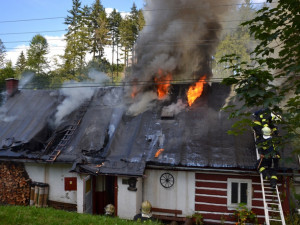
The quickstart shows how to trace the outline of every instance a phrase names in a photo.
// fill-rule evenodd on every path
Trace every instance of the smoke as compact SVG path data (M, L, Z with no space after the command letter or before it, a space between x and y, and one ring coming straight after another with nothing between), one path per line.
M0 107L0 121L5 122L11 122L13 121L18 117L14 116L8 116L7 113L7 109L3 106L4 107Z
M21 89L25 87L28 83L30 83L34 76L34 73L30 72L27 72L23 73L21 78L19 82L19 88Z
M64 117L68 115L79 107L85 102L91 99L91 98L94 94L96 87L90 87L91 83L91 81L90 80L88 84L81 82L72 81L64 83L62 89L60 90L60 94L65 97L61 104L57 107L57 111L55 115L54 124L55 128L56 127L62 123ZM101 84L107 81L108 81L108 77L103 73L99 72L95 70L91 70L88 75L94 84Z
M221 25L219 21L222 14L226 11L226 7L219 7L220 2L213 0L165 0L161 1L155 0L146 0L146 4L143 11L146 23L137 40L135 51L135 56L137 63L133 66L131 79L139 82L151 84L159 69L172 73L173 80L180 81L197 80L205 75L209 78L212 74L210 64L212 57L219 42L219 36L221 32ZM144 106L148 107L148 105L153 99L149 97L148 91L150 85L140 85L136 87L136 92L140 95L145 96L138 99L139 103L134 103L134 105ZM127 95L128 97L132 91L129 87ZM138 112L133 112L131 106L131 113L135 114Z

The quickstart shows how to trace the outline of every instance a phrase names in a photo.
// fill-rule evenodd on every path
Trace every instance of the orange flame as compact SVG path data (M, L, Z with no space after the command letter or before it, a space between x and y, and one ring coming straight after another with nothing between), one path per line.
M137 86L138 80L135 78L132 82L132 86L133 84L132 88L131 97L134 98L136 98L134 97L138 94L138 90L136 84Z
M172 76L170 73L164 74L162 70L159 70L158 73L158 77L156 77L154 78L157 88L157 92L159 100L160 99L164 98L164 97L168 92L169 88L171 84Z
M160 149L156 152L155 157L156 158L165 150L161 148L162 149Z
M190 107L194 102L196 99L200 97L203 91L203 87L206 82L205 83L206 75L204 75L200 80L193 85L189 87L189 89L187 93L188 103Z

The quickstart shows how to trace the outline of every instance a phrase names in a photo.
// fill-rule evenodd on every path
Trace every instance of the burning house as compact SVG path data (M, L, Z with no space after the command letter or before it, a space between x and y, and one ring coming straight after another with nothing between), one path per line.
M6 204L38 204L30 194L31 184L44 184L48 186L47 202L42 205L84 213L104 214L103 210L106 204L111 203L115 205L117 215L122 218L131 219L140 209L142 200L148 200L152 203L156 216L162 219L172 219L183 221L187 217L197 212L203 215L205 223L218 224L222 218L229 224L234 224L233 213L239 202L244 202L257 214L260 221L264 218L262 197L258 175L256 169L256 156L253 135L251 130L238 137L226 134L233 122L228 119L228 114L220 110L228 100L230 88L217 83L209 83L202 80L202 94L191 103L186 94L196 89L196 85L168 83L168 97L159 95L158 83L152 86L157 90L157 98L151 102L152 107L136 115L132 115L128 108L122 104L125 89L121 87L97 88L91 98L86 100L82 105L63 118L62 123L54 128L52 122L64 98L57 91L35 90L22 90L9 97L2 107L0 125L0 162L1 183L0 202ZM289 181L293 167L282 163L279 187L283 195L283 207L285 212L289 213ZM19 170L18 177L10 177L14 170ZM12 191L23 186L23 192ZM181 215L167 214L175 210ZM23 200L19 200L23 194Z
M105 205L114 204L118 217L130 219L140 211L142 200L149 200L153 207L153 215L163 220L174 220L183 221L194 213L202 213L205 224L221 224L222 219L227 224L235 224L233 214L239 203L244 203L257 214L260 222L264 221L264 208L259 176L256 169L256 151L253 133L250 129L240 136L227 135L227 131L231 128L233 121L228 119L228 113L221 110L231 99L231 88L208 80L212 75L209 65L213 52L218 41L219 28L218 17L225 10L214 6L215 1L173 0L147 1L145 13L146 24L151 24L142 31L136 45L136 61L128 86L114 87L85 88L80 91L76 88L73 94L46 90L26 90L16 91L0 109L0 203L8 204L43 205L85 213L103 214ZM289 185L294 165L281 159L279 187L282 194L282 201L284 212L289 213ZM284 151L281 158L290 157ZM34 198L42 193L44 198Z

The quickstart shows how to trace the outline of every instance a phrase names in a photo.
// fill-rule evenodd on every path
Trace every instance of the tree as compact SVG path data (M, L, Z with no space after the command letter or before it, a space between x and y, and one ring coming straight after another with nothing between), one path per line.
M26 60L25 56L22 50L17 60L16 64L15 68L16 66L16 71L19 75L20 74L25 70L26 64L27 63Z
M214 56L213 73L215 77L222 78L229 77L232 72L233 71L224 69L229 65L225 63L215 63L220 61L223 56L227 55L234 54L239 56L241 61L250 62L250 54L253 50L256 43L249 38L251 38L249 28L248 26L237 26L237 28L233 30L228 30L223 37L218 47ZM244 4L238 6L232 13L235 17L228 20L238 21L240 20L245 21L254 18L256 10L252 7L250 0L245 0Z
M1 39L0 40L0 68L3 68L5 64L5 51L6 53L5 47Z
M39 74L45 69L48 64L46 57L49 51L48 49L48 45L47 41L42 35L38 34L33 37L30 43L29 50L28 48L27 55L27 66L32 70Z
M124 53L125 53L124 62L125 65L129 65L128 64L129 53L133 51L133 48L136 41L137 40L139 31L142 29L145 23L142 12L138 11L134 2L133 5L131 9L130 15L125 17L122 21L120 25L120 43L122 44Z
M236 97L243 102L243 106L232 105L228 108L231 112L231 116L241 118L234 126L232 132L236 132L247 125L251 125L250 118L253 109L262 108L268 108L276 114L280 114L282 117L280 124L284 130L282 137L283 143L292 143L299 142L300 138L300 81L299 77L300 69L300 44L299 40L300 20L300 5L298 0L279 0L277 5L273 8L266 6L259 10L255 18L241 24L244 26L249 26L250 32L259 43L253 52L250 63L240 61L234 62L239 59L234 55L225 56L221 61L230 64L229 69L233 70L232 75L222 81L226 84L235 86ZM300 152L299 144L294 146L296 151ZM267 0L269 4L273 0Z
M105 30L106 28L106 23L105 25L106 18L106 14L103 5L102 5L100 0L95 0L95 1L91 8L90 18L91 28L90 30L91 34L92 42L91 51L93 55L93 61L96 57L96 53L98 53L98 58L102 53L103 55L103 47L101 44L102 42L96 37L99 36L106 36L104 35L99 35L99 33L103 32L101 31L102 29ZM99 44L100 41L100 46ZM98 36L97 34L98 32Z
M72 10L67 11L70 13L65 20L65 24L68 25L68 31L66 35L66 43L67 41L65 52L63 58L65 62L64 64L64 68L66 72L70 73L74 76L81 71L85 64L85 57L90 45L90 42L88 22L89 9L86 5L82 10L80 0L73 0Z
M110 43L109 38L110 37L109 34L108 24L107 17L105 11L102 11L97 19L97 22L99 26L96 30L95 33L96 42L97 46L97 49L99 53L98 58L101 59L103 58L104 52L104 47Z
M118 55L118 49L120 41L120 29L119 29L122 19L121 14L114 9L111 13L108 19L109 28L112 42L112 65L114 62L114 58L115 46L117 46L117 57ZM117 60L117 65L118 63L118 58Z

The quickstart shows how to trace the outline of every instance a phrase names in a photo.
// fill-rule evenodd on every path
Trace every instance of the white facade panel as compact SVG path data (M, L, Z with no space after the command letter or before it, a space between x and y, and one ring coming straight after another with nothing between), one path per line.
M145 173L146 177L144 180L143 200L147 200L150 201L153 207L161 208L170 209L182 210L183 216L189 216L194 213L195 199L195 173L186 171L174 171L152 170L146 170ZM160 180L161 175L166 172L171 174L174 178L174 184L172 187L166 188L161 185Z
M76 173L70 173L71 165L63 164L55 165L43 164L29 163L25 163L25 168L30 178L34 182L40 182L49 184L49 200L54 201L73 204L77 204L77 191L65 191L64 186L64 177L77 177L77 187L80 181Z
M140 212L140 209L142 201L142 178L138 178L136 185L137 189L137 191L129 191L127 188L129 187L128 184L122 184L122 179L128 179L125 177L118 177L118 215L120 218L127 219L133 219L133 218L136 214Z

